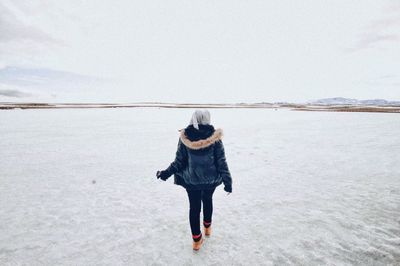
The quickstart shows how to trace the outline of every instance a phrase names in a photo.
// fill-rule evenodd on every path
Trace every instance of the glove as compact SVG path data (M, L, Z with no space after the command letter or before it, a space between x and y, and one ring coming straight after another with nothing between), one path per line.
M229 192L227 193L232 193L232 186L230 185L225 185L224 187L224 191Z
M166 170L162 170L164 171L157 171L156 175L157 177L157 179L161 179L161 180L165 181L172 175Z

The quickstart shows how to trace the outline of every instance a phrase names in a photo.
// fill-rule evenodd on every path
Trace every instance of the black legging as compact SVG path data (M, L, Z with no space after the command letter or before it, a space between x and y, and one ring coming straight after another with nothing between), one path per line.
M213 206L212 199L213 194L215 190L215 188L208 190L187 190L188 195L190 204L189 218L191 230L193 236L199 235L201 233L200 226L200 222L201 202L203 202L203 221L207 223L211 223L212 219Z

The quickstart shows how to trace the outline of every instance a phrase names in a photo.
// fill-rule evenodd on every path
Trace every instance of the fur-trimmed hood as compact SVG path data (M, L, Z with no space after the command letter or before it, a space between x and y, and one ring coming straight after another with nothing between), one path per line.
M185 146L191 149L196 150L202 149L212 145L213 144L217 141L222 139L223 133L222 129L218 129L214 130L215 129L211 126L208 127L203 130L200 128L200 130L194 137L193 134L195 131L193 132L191 127L189 127L180 131L180 139ZM203 138L200 136L203 135Z

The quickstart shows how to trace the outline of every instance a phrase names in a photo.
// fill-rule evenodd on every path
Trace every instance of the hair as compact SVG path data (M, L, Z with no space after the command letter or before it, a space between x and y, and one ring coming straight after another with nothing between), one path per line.
M190 121L190 125L192 125L197 129L199 129L198 125L206 125L210 124L210 112L207 110L196 110L193 114L191 119Z

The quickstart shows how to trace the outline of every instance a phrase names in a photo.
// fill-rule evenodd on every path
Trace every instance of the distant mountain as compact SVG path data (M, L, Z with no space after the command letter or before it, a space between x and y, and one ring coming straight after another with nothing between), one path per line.
M333 97L335 98L327 98L310 101L309 100L308 104L327 105L361 105L376 106L395 105L399 106L400 105L400 101L390 101L383 99L375 99L361 100L349 98L337 97Z
M365 105L396 105L400 104L400 101L388 101L384 99L371 99L369 100L359 100L360 104Z

